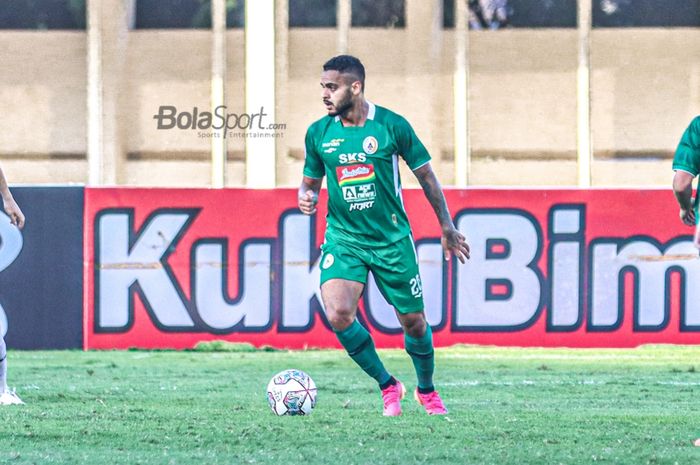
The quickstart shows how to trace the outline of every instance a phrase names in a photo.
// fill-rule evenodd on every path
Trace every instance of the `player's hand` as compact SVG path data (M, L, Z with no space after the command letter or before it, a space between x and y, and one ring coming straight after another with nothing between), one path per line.
M307 215L311 215L315 214L317 210L316 206L318 201L318 195L311 190L307 190L304 194L300 194L298 198L298 205L301 212Z
M451 254L453 254L459 259L461 263L465 263L470 257L470 248L466 241L465 236L459 232L456 228L452 227L449 229L443 231L441 242L445 260L449 262Z
M6 213L10 218L11 224L15 225L22 230L25 222L25 217L18 205L12 197L8 199L4 199L4 209Z
M689 226L694 226L696 223L696 218L694 208L687 209L689 210L681 208L679 214L681 221L685 224Z

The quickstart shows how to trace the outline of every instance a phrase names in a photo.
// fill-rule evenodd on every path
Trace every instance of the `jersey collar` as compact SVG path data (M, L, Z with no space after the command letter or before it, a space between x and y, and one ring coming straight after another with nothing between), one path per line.
M374 120L376 109L376 107L372 102L368 101L367 102L369 106L367 118L367 120Z

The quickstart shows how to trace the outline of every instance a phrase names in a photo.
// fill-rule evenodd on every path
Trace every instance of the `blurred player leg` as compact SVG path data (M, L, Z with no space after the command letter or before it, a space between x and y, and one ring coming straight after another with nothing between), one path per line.
M6 346L4 338L0 337L0 405L24 404L21 400L14 392L9 390L6 380L7 372L7 357Z
M7 389L6 379L7 373L7 361L6 344L4 338L0 337L0 394L4 393Z

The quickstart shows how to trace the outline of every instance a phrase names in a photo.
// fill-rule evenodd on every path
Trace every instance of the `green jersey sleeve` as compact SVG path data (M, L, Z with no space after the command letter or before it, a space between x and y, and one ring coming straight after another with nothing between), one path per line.
M399 155L403 157L410 169L414 170L425 164L431 160L429 153L416 134L408 121L404 117L399 117L394 126L394 136L397 142Z
M700 116L697 116L690 124L682 136L674 156L672 169L686 171L690 173L694 176L700 175Z
M312 178L317 178L315 179L323 178L325 172L323 162L321 157L317 150L317 146L315 138L315 131L313 131L313 125L307 131L305 139L305 160L304 164L303 175Z

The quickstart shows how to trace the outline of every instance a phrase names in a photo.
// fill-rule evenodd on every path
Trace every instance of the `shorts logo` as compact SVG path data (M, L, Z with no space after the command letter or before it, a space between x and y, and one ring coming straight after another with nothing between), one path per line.
M369 154L373 154L377 151L378 147L378 142L376 138L372 136L367 136L363 141L363 149L365 153Z
M333 265L334 261L334 257L332 254L328 253L325 257L322 263L321 268L323 269L327 269L331 267Z

